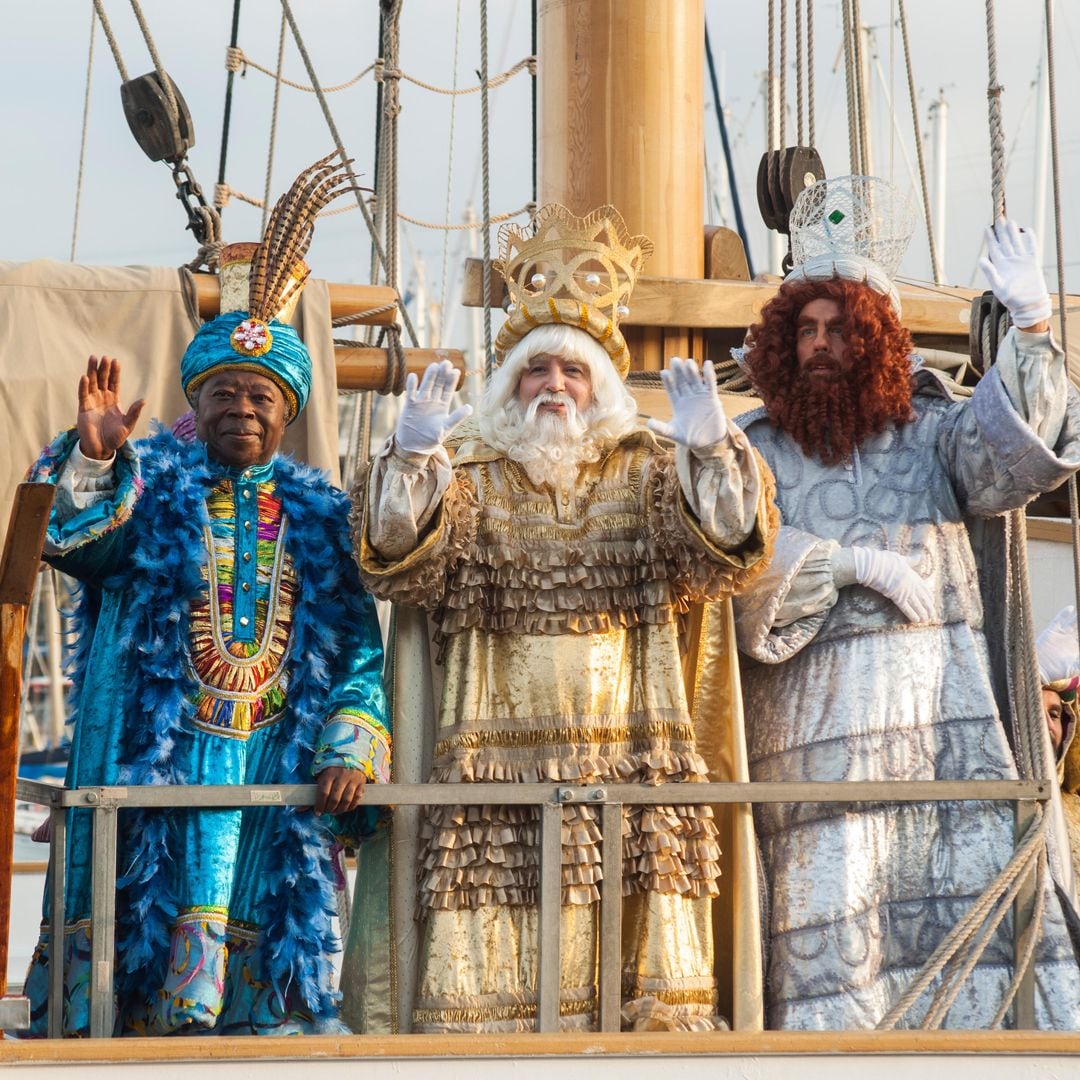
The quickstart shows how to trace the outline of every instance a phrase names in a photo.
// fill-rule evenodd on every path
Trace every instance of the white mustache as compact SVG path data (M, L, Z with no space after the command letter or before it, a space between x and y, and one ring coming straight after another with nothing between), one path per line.
M563 392L543 392L535 397L528 405L525 415L526 423L531 424L535 419L539 407L544 404L562 404L566 409L566 418L572 424L577 418L577 408L573 399L567 394Z

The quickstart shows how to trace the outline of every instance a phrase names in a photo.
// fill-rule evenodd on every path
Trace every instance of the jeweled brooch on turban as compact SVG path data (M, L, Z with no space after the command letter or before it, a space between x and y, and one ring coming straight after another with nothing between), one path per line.
M249 318L238 324L231 334L230 341L234 350L241 355L252 357L262 356L269 352L273 345L273 337L268 326L261 320L254 318Z

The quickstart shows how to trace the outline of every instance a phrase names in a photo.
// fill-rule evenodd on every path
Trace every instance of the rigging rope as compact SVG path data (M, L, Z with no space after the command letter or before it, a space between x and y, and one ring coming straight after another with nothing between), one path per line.
M481 88L482 180L483 257L482 283L484 318L484 369L489 379L494 368L494 358L492 346L491 283L490 189L490 138L487 82L488 78L488 13L487 0L480 0L480 33L481 65L480 74Z
M858 140L858 128L856 122L856 104L853 65L850 0L841 0L843 24L843 50L845 70L845 87L846 91L850 170L853 175L860 173L860 163L861 159Z
M225 67L227 71L237 73L249 68L277 79L275 71L254 61L238 46L229 46L226 51ZM462 88L455 86L448 88L437 86L400 70L397 77L418 87L443 96L460 96L479 92L484 88L479 84ZM536 71L536 55L525 57L510 68L489 78L486 83L488 88L496 88L505 84L523 71L527 71L535 77ZM385 66L385 58L381 56L350 79L337 85L321 88L324 94L339 92L352 87L370 73L374 72L376 80L381 80L381 73ZM282 77L281 82L288 87L307 93L316 93L315 87L287 79Z
M1044 19L1046 42L1046 51L1053 204L1054 211L1060 344L1066 359L1066 371L1068 376L1068 337L1067 324L1068 306L1065 273L1060 181L1060 164L1054 47L1054 0L1045 0ZM1071 473L1067 484L1069 497L1075 596L1076 608L1080 611L1080 502L1076 473Z
M864 50L863 27L861 20L860 0L850 0L853 37L853 74L856 93L857 115L859 138L860 170L863 175L870 175L873 170L870 154L869 121L866 76L866 66L864 62Z
M445 223L434 223L415 218L400 212L397 217L402 220L422 228L449 232L475 230L483 227L483 222ZM492 215L487 219L491 225L498 224L524 214L532 215L536 209L535 205L531 202L514 211Z
M74 262L76 258L77 242L78 238L87 141L89 111L90 107L96 24L97 20L92 4L91 10L90 29L86 80L84 94L84 103L79 160L73 218L72 235L70 251L70 261Z
M928 190L923 141L920 126L908 33L908 26L904 0L898 0L898 11L905 62L919 175L931 262L932 273L935 283L942 284L944 279L937 248Z
M1012 887L1025 873L1032 859L1037 858L1040 845L1044 845L1051 816L1039 809L1023 841L1005 867L965 914L941 941L915 979L910 984L902 996L876 1025L876 1030L892 1030L921 996L950 961L959 956L969 959L971 954L963 951L966 944L970 947L972 936L999 903L1007 908L1011 902Z
M796 107L797 145L804 145L804 79L803 56L803 11L801 0L795 0L795 33L796 41L795 46L796 68Z
M284 50L287 23L283 12L280 24L276 72L271 119L264 189L263 210L260 231L260 235L265 234L271 202L272 173L278 121Z
M174 118L179 118L180 113L172 83L165 70L158 53L148 25L141 9L139 0L130 0L131 6L148 49L158 77L158 81L166 97L171 112Z
M774 92L775 78L775 0L768 0L768 26L767 30L768 48L767 71L767 146L769 150L778 149L775 139L775 96Z
M232 74L245 72L248 68L258 71L293 89L308 93L316 93L315 87L290 80L280 75L280 68L276 71L261 65L247 56L241 47L231 45L226 49L225 70ZM322 88L322 92L326 94L338 92L355 85L368 74L375 70L376 62L372 62L355 76L345 82L332 86Z
M402 0L380 0L384 21L384 56L386 61L382 75L384 85L383 108L385 159L387 170L387 182L384 190L380 193L385 213L386 259L386 281L398 292L398 248L399 234L398 211L398 117L401 111L399 96L400 19ZM405 361L400 339L400 328L395 324L383 329L378 336L380 344L385 340L388 353L387 377L382 389L383 393L399 394L403 392L406 374ZM417 344L416 336L412 334L413 345ZM404 304L399 307L404 313Z
M302 58L337 150L343 161L348 163L348 157L325 95L320 86L313 65L293 14L289 0L280 0L298 49ZM385 274L387 266L387 257L356 176L350 163L345 166L353 186L353 190L371 236L374 249ZM416 334L407 310L401 307L401 317L411 343L415 346L417 342Z
M815 84L814 63L813 0L806 0L807 63L807 93L808 145L815 146L815 113L814 94Z
M1001 97L1003 89L997 78L996 38L994 0L986 0L986 20L988 67L988 87L987 91L991 158L992 210L992 221L1005 216L1004 170L1005 166L1004 134L1002 120Z
M786 144L786 109L787 105L786 88L787 58L787 0L781 0L780 7L779 54L779 147L783 148Z
M111 25L104 8L103 0L93 0L94 6L111 50L122 82L129 82L129 76L121 55L118 44L112 31Z

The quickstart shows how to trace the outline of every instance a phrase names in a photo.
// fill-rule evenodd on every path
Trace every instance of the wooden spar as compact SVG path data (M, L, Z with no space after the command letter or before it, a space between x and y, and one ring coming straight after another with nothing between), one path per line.
M397 291L389 287L381 286L329 283L330 317L334 319L371 311L375 312L360 321L362 325L387 326L396 322ZM338 390L362 391L366 390L379 391L387 384L388 350L359 345L355 346L335 345L336 376ZM419 349L405 348L406 371L421 374L429 363L449 359L460 372L465 370L465 355L457 349ZM213 318L218 312L220 297L220 284L216 275L194 274L194 278L199 314L204 319Z
M26 616L39 566L46 528L55 490L52 485L23 483L17 489L0 566L0 999L6 994L13 858L15 790L19 744L23 644Z
M387 373L387 350L376 347L335 345L337 385L339 390L381 390L385 384ZM459 371L465 372L465 356L460 350L439 348L427 349L405 348L406 372L421 375L429 364L449 359Z
M642 276L638 280L630 305L630 314L621 320L622 327L636 326L745 329L757 318L763 305L775 295L780 282L733 280L697 280ZM980 294L973 290L956 287L904 285L897 285L903 307L905 325L913 333L967 337L970 299ZM470 259L466 263L463 285L462 303L466 306L482 306L482 260ZM496 271L492 271L492 304L501 304L505 298L505 283Z
M397 293L395 289L385 286L334 283L329 285L331 319L335 319L370 311L376 312L362 320L362 324L381 326L393 324L396 320ZM220 282L215 274L193 274L199 314L204 320L218 315L220 300Z
M632 233L644 233L653 241L655 251L645 267L651 275L695 280L703 277L704 0L540 0L537 13L539 202L561 202L579 215L608 202L618 208ZM631 330L627 335L633 367L657 371L669 356L701 355L701 335L671 323ZM637 294L630 301L632 316Z

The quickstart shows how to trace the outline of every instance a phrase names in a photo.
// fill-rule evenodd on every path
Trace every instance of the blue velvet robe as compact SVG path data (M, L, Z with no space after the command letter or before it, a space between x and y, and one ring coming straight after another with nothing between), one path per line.
M316 471L279 456L255 477L209 461L202 443L185 443L163 432L118 454L114 494L66 520L54 510L46 545L47 560L83 583L75 617L75 724L67 784L310 783L318 770L333 765L362 768L375 780L389 778L389 730L381 681L382 647L372 602L358 582L349 547L346 498ZM362 837L377 826L378 816L364 808L342 819L278 807L242 810L127 810L120 814L116 924L116 1033L275 1033L340 1030L330 954L340 948L331 923L335 908L330 848L336 836ZM238 513L215 565L235 547L235 581L241 576L240 498L255 494L255 479L281 503L282 533L295 591L281 674L283 705L267 723L240 731L200 720L191 646L191 610L208 597L209 494L218 484L236 492ZM91 827L89 810L68 813L64 1033L88 1033ZM44 1034L50 945L45 925L26 983L32 1006L33 1034ZM53 482L76 441L72 432L55 440L31 470L31 479Z

